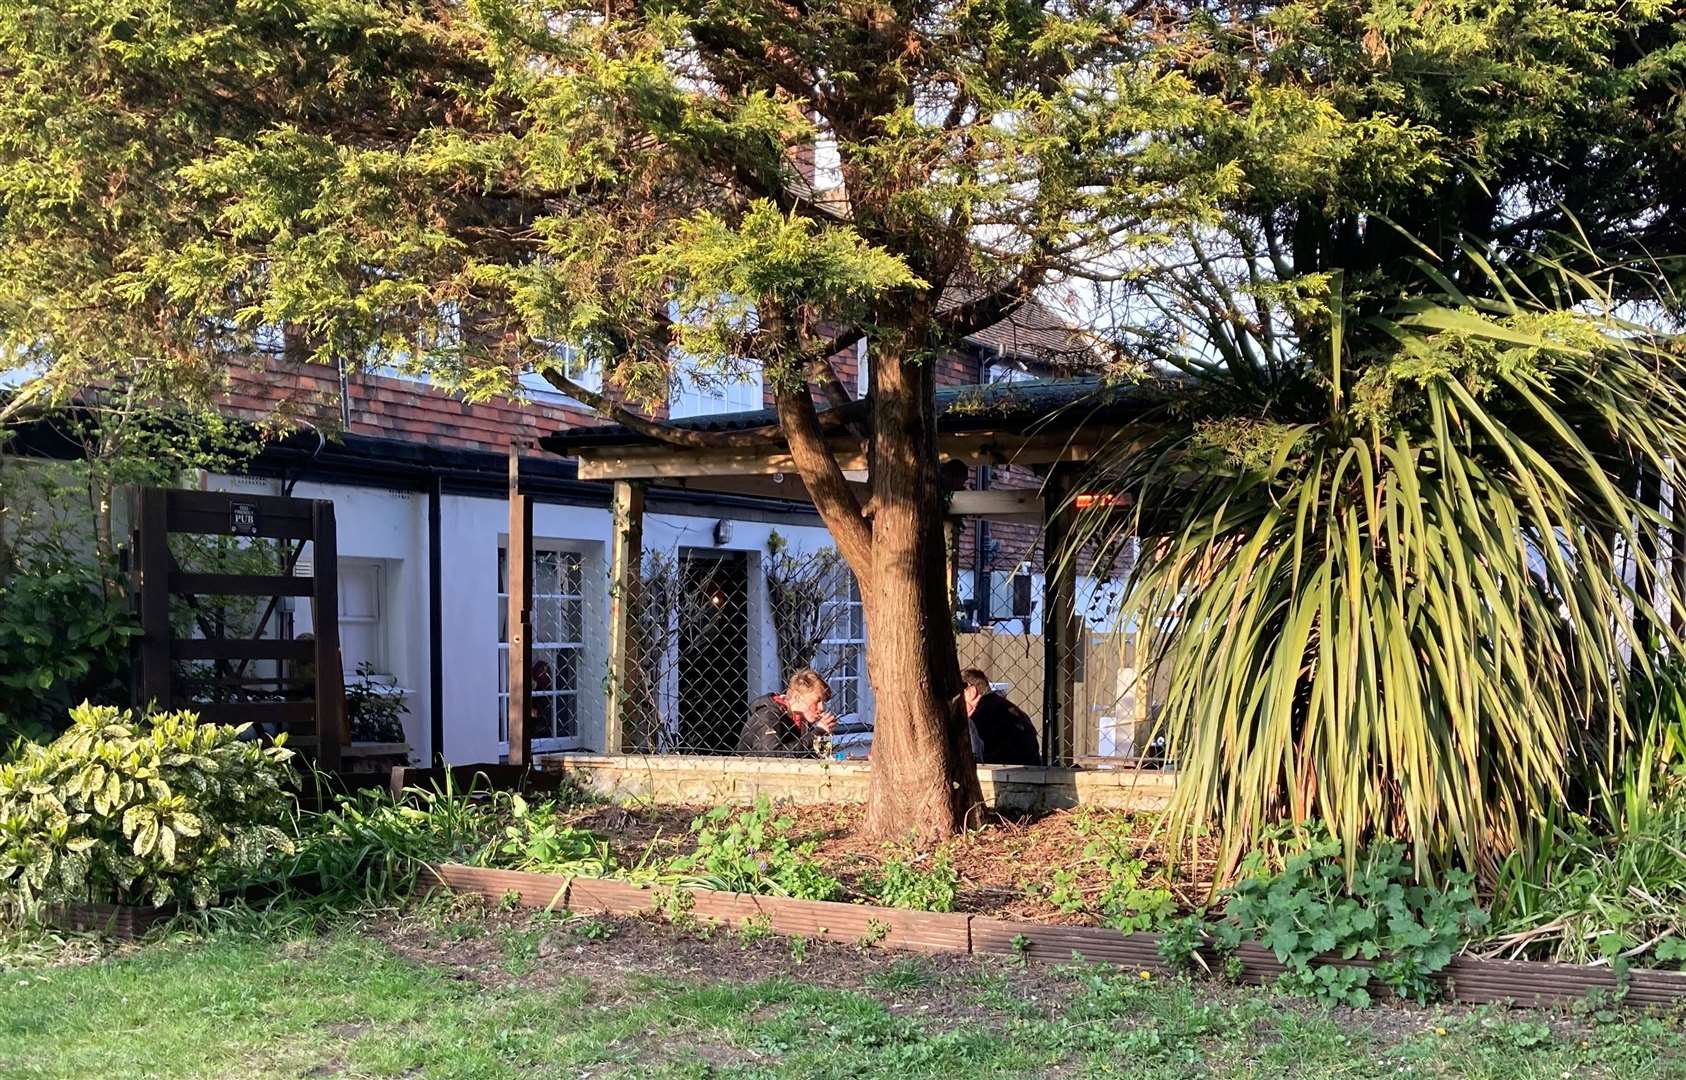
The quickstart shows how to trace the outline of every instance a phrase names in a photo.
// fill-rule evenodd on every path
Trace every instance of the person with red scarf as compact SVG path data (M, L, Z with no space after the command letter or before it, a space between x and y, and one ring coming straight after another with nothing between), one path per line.
M783 693L766 694L751 703L748 717L740 735L737 750L740 754L766 756L813 756L821 753L821 741L835 729L838 720L825 708L832 692L823 677L810 668L803 668L792 674Z

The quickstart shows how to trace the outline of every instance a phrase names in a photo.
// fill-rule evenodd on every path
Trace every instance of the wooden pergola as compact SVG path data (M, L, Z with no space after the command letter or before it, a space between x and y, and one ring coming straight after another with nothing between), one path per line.
M1041 523L1045 552L1064 551L1072 525L1069 499L1083 468L1128 422L1163 395L1155 386L1108 388L1092 378L956 387L938 391L940 457L959 466L1016 466L1030 468L1042 478L1040 489L953 490L948 511L954 524L965 518ZM626 600L639 584L646 493L651 486L808 502L808 497L788 450L778 446L761 449L706 449L671 445L616 424L557 432L539 441L544 450L577 459L579 479L611 483L613 515L609 625L609 684L603 753L620 754L625 723L623 686L629 685L631 615ZM1076 611L1076 560L1047 559L1044 598L1044 754L1049 763L1069 763L1074 752L1073 707L1082 622ZM512 764L531 763L531 733L527 729L527 676L531 666L530 638L532 505L520 486L518 459L512 450L510 480L509 634L509 759ZM857 422L866 419L866 403L857 401L829 410L830 447L851 483L864 486L869 448ZM719 432L751 430L777 423L770 409L671 422L676 427Z

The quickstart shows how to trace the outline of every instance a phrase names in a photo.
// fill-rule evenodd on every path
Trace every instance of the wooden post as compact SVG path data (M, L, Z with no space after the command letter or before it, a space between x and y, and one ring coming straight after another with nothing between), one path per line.
M609 668L603 749L606 754L623 753L625 728L630 718L626 690L632 683L632 669L639 659L631 654L632 638L631 629L641 582L641 556L646 485L642 482L618 481L613 486L612 505L613 510L609 656Z
M339 770L342 744L349 741L337 614L337 537L334 507L331 501L319 500L312 507L313 579L313 619L316 685L315 689L319 767L326 771Z
M166 490L144 487L138 491L135 561L139 598L141 634L139 650L140 678L138 707L170 708L172 701L172 677L170 657L169 584L171 557L168 543Z
M1076 715L1082 656L1081 623L1076 614L1077 560L1067 549L1072 535L1073 511L1069 503L1077 480L1072 467L1057 465L1049 473L1043 489L1045 503L1043 636L1044 650L1043 755L1049 765L1069 765L1075 756Z
M509 461L509 531L506 561L507 579L508 667L508 762L512 765L532 765L532 732L530 728L529 687L532 665L531 620L532 594L532 547L533 513L530 498L520 490L519 443L511 441Z

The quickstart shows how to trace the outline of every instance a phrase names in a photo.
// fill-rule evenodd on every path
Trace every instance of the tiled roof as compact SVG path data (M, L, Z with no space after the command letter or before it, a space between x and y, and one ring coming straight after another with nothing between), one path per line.
M592 426L605 422L592 411L548 401L495 400L471 403L441 389L410 379L363 373L346 377L348 425L340 408L337 372L325 366L295 364L271 358L253 367L232 369L230 388L222 403L229 415L245 420L291 426L303 423L325 431L409 441L450 448L504 452L513 437L531 441L560 427Z
M1041 301L1031 300L1019 308L1008 318L966 338L973 345L1001 351L1011 356L1067 367L1095 370L1100 364L1093 341Z

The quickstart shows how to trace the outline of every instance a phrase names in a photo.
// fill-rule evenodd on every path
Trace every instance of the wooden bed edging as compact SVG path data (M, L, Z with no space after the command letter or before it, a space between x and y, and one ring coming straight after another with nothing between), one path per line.
M421 874L421 882L498 901L513 895L523 907L611 915L639 915L664 910L724 926L761 918L776 933L920 952L1010 956L1041 963L1066 963L1075 957L1164 976L1172 972L1158 952L1160 934L1125 933L1101 927L1059 925L1002 920L979 915L920 912L861 904L801 900L694 888L668 889L605 879L552 875L444 864ZM1608 968L1530 961L1508 961L1459 956L1435 977L1449 1000L1469 1004L1493 1003L1537 1007L1580 1001L1595 991L1616 996L1623 982ZM1638 968L1627 973L1623 1003L1641 1006L1674 1006L1686 1000L1686 974ZM1272 984L1285 969L1273 953L1257 944L1244 943L1236 953L1242 964L1241 982L1254 985ZM1374 966L1363 961L1330 960L1343 966ZM1217 971L1218 958L1207 955L1208 964Z

